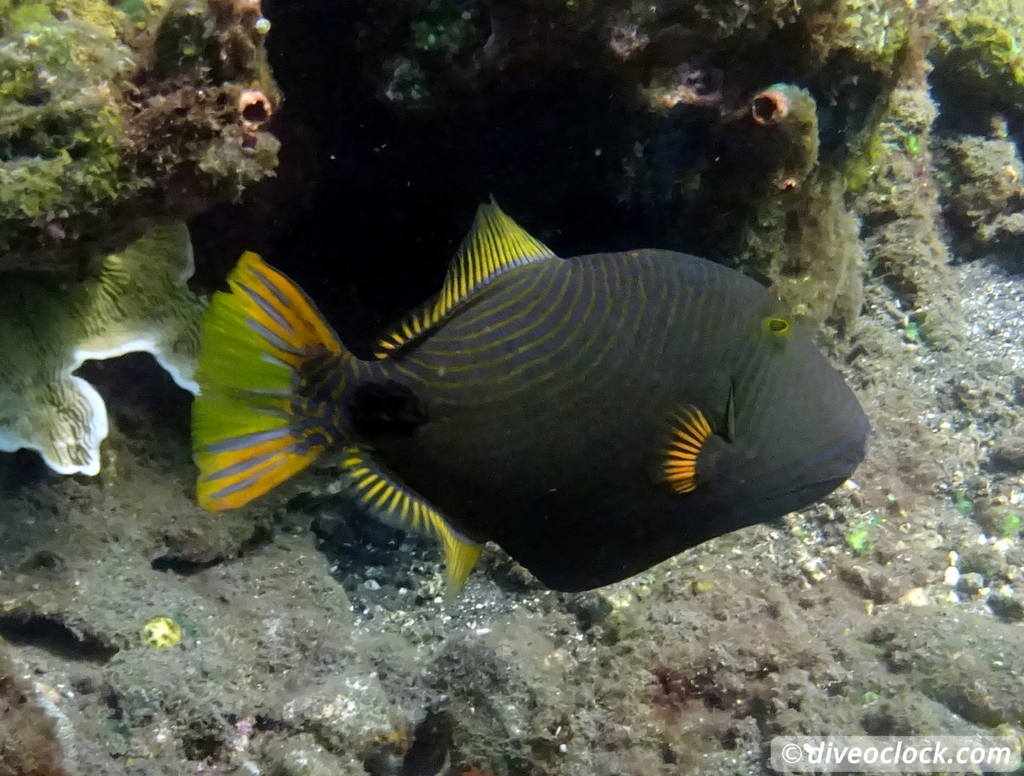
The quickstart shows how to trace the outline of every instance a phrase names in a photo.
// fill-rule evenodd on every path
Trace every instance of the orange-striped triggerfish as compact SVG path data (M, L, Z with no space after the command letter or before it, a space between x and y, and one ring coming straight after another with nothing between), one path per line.
M843 379L813 344L809 333L769 290L741 273L690 255L652 249L561 259L491 203L480 207L471 231L457 252L438 295L379 339L373 361L351 354L300 288L253 253L245 253L227 280L231 291L215 293L204 321L193 424L199 503L212 511L241 506L300 471L328 449L338 456L355 497L381 518L435 535L443 544L449 580L456 589L466 580L486 541L494 541L552 589L582 590L621 580L704 540L808 506L845 481L863 458L869 426L861 406Z

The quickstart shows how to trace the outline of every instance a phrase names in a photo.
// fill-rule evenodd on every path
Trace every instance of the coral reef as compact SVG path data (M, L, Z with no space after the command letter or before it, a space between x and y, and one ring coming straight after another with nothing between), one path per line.
M281 101L271 77L264 52L265 23L257 4L223 0L183 0L110 4L102 0L3 0L0 11L0 268L50 269L73 275L93 250L119 250L140 216L189 216L220 200L237 198L245 186L273 172L279 143L260 127Z
M184 770L385 776L474 772L524 776L635 773L759 776L771 737L841 731L869 734L1019 735L1024 728L1017 589L1024 567L1021 536L1004 536L1001 517L1021 503L1018 433L1022 410L1014 385L1024 374L1024 320L1014 316L1022 279L976 262L950 268L952 281L964 293L965 344L951 353L908 340L883 303L890 291L881 278L869 278L865 315L844 355L880 435L856 481L805 513L718 539L622 584L575 596L547 592L493 549L458 600L446 604L439 553L430 543L372 523L335 495L332 469L316 470L295 494L211 519L193 504L188 442L181 433L189 397L171 386L133 389L144 363L121 390L107 447L120 463L115 487L94 480L31 477L11 459L0 462L0 493L8 512L1 524L0 631L23 674L32 676L24 724L40 726L44 748L56 723L81 772L178 776ZM153 649L140 638L141 628L165 617L179 625L182 640L170 649ZM111 369L95 378L104 394L125 372Z
M136 351L150 351L181 387L196 391L192 377L199 340L199 323L205 303L188 289L186 282L194 270L189 234L183 223L158 222L122 252L104 257L90 274L80 280L61 283L35 276L9 278L0 290L0 316L5 334L0 365L0 450L11 451L25 447L37 450L51 468L60 473L98 474L100 464L99 445L108 433L107 413L102 398L88 382L72 373L87 359L105 359Z
M544 1L415 0L399 4L354 5L342 22L359 31L344 48L356 62L348 76L373 96L366 112L388 117L376 126L390 138L386 150L373 158L384 180L406 174L412 191L428 191L442 171L469 200L498 185L537 210L537 222L559 224L559 231L603 248L613 240L616 226L643 224L646 243L672 246L740 267L773 281L793 306L817 322L829 320L847 330L858 309L868 246L854 245L865 211L855 201L867 182L882 196L885 183L872 178L880 152L890 142L906 143L901 162L908 185L912 167L930 169L929 120L921 131L900 130L901 137L881 142L879 132L904 120L891 96L897 87L925 92L926 58L942 26L956 11L892 0L798 3L789 1L626 5ZM359 135L342 116L334 120L316 114L317 92L300 82L291 98L310 107L309 121L326 137ZM941 309L948 302L940 279L930 286L922 271L910 307ZM906 208L933 215L934 202L928 189L907 187L892 194ZM551 171L541 190L527 180L520 167L504 166L514 154L535 160L536 168ZM873 261L911 276L912 250ZM414 132L435 135L430 161L416 158ZM911 234L910 220L889 229L906 245L921 236L934 243L937 234ZM609 212L609 219L578 219L575 213L593 206L590 197ZM881 206L867 219L868 232L883 218ZM792 109L775 119L779 97ZM437 213L423 214L425 229ZM573 207L584 196L587 208Z
M935 114L925 77L934 62L933 82L943 99L966 109L948 112L943 121L973 124L966 131L985 132L998 114L1019 117L1022 63L1019 1L925 4L872 0L838 3L669 3L623 7L602 3L494 2L425 0L370 11L356 48L379 97L400 111L430 112L460 104L485 104L498 91L520 91L551 73L571 71L601 83L622 105L631 105L626 136L596 139L603 155L618 154L626 173L619 199L636 208L675 209L657 214L657 230L665 240L699 254L741 265L772 280L792 305L817 321L830 319L847 329L858 308L864 266L889 277L913 323L928 319L933 343L946 345L956 333L956 299L941 270L948 257L936 226L936 205L931 153L936 150L954 185L972 175L986 190L984 214L944 196L943 209L974 253L988 245L1013 245L1020 230L1011 145L987 147L992 171L981 171L980 148L958 162L930 137ZM786 84L809 109L802 127L795 121L768 142L755 113L744 113L752 103L771 109L770 78ZM861 219L866 226L862 247L854 246ZM803 189L781 198L777 188Z

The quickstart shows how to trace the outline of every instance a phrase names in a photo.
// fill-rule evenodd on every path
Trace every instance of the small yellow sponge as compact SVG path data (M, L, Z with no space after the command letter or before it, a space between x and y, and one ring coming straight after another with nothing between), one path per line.
M171 648L179 644L182 638L182 629L179 623L169 617L163 616L158 616L147 621L141 630L141 636L144 643L148 646L159 649Z

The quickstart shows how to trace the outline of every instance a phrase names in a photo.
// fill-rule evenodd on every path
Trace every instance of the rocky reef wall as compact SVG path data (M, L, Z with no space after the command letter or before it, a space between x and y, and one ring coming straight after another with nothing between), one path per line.
M0 269L43 269L68 276L80 273L92 254L123 248L126 239L138 235L140 220L153 215L186 218L219 201L237 198L246 186L274 172L279 142L261 128L282 100L267 66L263 37L270 26L257 3L232 0L110 3L100 0L76 0L72 3L7 0L0 7L0 214Z
M641 3L592 0L264 0L0 1L0 330L19 340L0 339L0 438L43 450L38 417L66 418L55 384L100 396L106 433L89 437L61 476L32 451L0 454L0 774L178 775L186 771L283 776L594 776L764 773L772 736L826 733L1024 735L1024 597L1021 272L1024 9L1019 1L908 3L898 0L712 0ZM309 289L347 341L358 344L435 291L476 204L490 195L560 255L662 246L709 256L772 283L796 311L820 325L821 340L863 401L875 429L870 455L851 483L806 512L714 540L633 579L579 596L549 592L493 547L457 601L446 603L439 557L431 543L370 522L336 494L332 462L249 508L211 516L196 507L189 444L188 374L204 299L244 248L256 248ZM172 364L170 377L143 356L97 357L146 349Z
M404 272L411 291L384 289L356 262L340 256L354 291L338 309L358 330L395 315L432 288L448 251L474 202L491 192L528 223L544 239L566 235L577 252L639 244L672 246L743 268L774 283L799 313L846 330L860 308L862 279L867 272L903 278L890 284L901 306L931 319L937 342L955 331L955 299L942 279L947 229L958 231L955 203L942 195L946 154L936 154L948 127L935 108L935 97L967 89L975 106L990 85L969 87L982 65L965 70L960 52L976 48L996 77L1011 82L1017 62L1007 41L1017 34L1012 15L988 13L984 36L956 3L820 2L661 3L653 6L591 2L432 2L351 5L332 19L355 34L341 38L338 50L314 43L301 63L283 59L276 65L285 80L290 68L325 74L324 81L304 80L289 90L293 122L303 128L306 142L329 148L333 158L311 174L331 207L350 206L361 230L350 236L355 256L373 252L388 271ZM958 220L1009 240L1016 188L1006 179L983 216L960 216ZM281 6L277 31L284 47L294 45L321 11L314 6ZM313 254L330 249L317 232L327 215L314 205L300 216L307 238L287 248ZM395 240L393 226L412 227L430 263L408 268L408 247ZM990 99L985 110L1011 128L1016 125L1011 103ZM387 190L387 212L372 212L367 203ZM891 240L903 245L885 254L871 245ZM352 185L371 197L333 196ZM545 185L534 184L535 169L546 170ZM432 203L463 202L457 209ZM972 132L989 133L988 121Z

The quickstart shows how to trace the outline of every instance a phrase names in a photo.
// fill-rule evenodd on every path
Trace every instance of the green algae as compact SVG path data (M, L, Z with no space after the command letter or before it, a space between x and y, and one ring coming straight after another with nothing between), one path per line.
M425 52L437 52L454 55L475 40L476 32L469 10L462 10L457 7L441 6L412 21L410 25L411 45L414 50Z
M850 50L858 59L870 63L879 70L888 70L898 59L914 29L916 21L914 4L887 0L847 0L836 4L838 15L833 48Z
M846 537L847 546L856 554L864 553L870 546L870 536L869 531L865 528L858 528L849 532Z
M1024 111L1024 3L1019 0L973 0L969 3L944 3L937 29L936 45L931 55L942 78L958 82L958 90L997 108L1019 112Z
M961 516L965 516L969 515L973 512L974 508L973 502L967 498L967 493L963 490L957 490L954 494L953 500L955 509Z
M882 518L876 513L872 512L865 517L855 523L845 535L845 542L850 551L855 555L861 555L874 549L876 530L883 522Z
M123 16L108 3L91 0L1 0L0 5L0 24L7 35L23 31L27 25L41 25L48 26L60 21L73 20L84 23L97 29L104 35L118 35L123 31L124 21Z
M1020 533L1022 525L1022 518L1020 514L1008 512L1004 515L998 532L1001 537L1008 538L1014 537Z
M59 20L44 3L29 3L10 8L0 51L0 226L0 250L11 248L4 238L16 222L43 217L72 209L96 215L131 186L120 153L123 116L111 98L118 82L136 65L128 48L111 37L111 28L70 14Z

